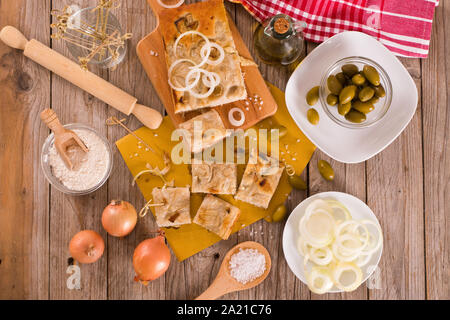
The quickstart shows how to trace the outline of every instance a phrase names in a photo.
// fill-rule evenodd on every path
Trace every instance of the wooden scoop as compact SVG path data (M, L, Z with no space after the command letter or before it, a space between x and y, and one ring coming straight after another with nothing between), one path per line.
M86 154L89 150L81 140L76 133L63 127L58 118L56 114L53 110L47 108L41 112L40 116L43 122L53 131L55 136L54 143L56 149L68 168L72 171L74 166L70 158L67 153L67 149L72 146L79 146Z
M208 289L194 300L214 300L228 293L249 289L254 287L261 283L269 274L271 267L271 259L269 254L265 247L258 243L251 241L247 241L237 245L228 251L223 260L218 273L215 279ZM266 271L258 278L245 284L239 282L231 276L229 269L229 262L232 255L238 252L240 248L245 249L255 249L265 256L266 264Z
M91 94L94 96L127 115L133 114L146 126L151 129L155 129L159 127L162 121L162 117L159 112L151 108L138 104L137 99L98 76L88 71L83 70L79 65L36 40L32 40L28 41L20 31L11 26L6 26L0 32L0 39L8 46L24 51L24 55L51 71Z

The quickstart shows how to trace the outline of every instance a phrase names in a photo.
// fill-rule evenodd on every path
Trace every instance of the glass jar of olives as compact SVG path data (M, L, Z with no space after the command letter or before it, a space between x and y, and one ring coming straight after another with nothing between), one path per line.
M319 97L322 106L325 112L335 123L348 128L366 128L376 123L383 118L389 109L392 99L392 86L389 76L386 72L379 64L372 60L367 58L354 56L342 59L330 66L323 76L320 84Z

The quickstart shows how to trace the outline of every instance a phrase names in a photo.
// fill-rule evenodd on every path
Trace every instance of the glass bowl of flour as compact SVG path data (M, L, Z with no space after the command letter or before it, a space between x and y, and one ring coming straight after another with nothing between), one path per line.
M54 143L54 133L50 134L43 145L41 155L41 163L45 176L51 185L60 191L67 194L74 195L85 195L93 192L100 188L107 180L110 176L113 165L113 153L111 145L108 140L92 128L81 124L66 124L64 127L75 132L85 144L89 151L85 153L78 147L69 147L67 151L74 166L73 170L70 170L63 161L56 150Z

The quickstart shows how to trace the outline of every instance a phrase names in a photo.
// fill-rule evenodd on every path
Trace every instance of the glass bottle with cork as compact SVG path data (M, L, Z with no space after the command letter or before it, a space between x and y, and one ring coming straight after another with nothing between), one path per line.
M277 64L285 66L289 65L297 61L303 52L304 45L303 30L306 26L306 24L295 20L289 16L284 14L278 14L266 20L256 28L253 39L256 52L259 57L264 63L271 64Z

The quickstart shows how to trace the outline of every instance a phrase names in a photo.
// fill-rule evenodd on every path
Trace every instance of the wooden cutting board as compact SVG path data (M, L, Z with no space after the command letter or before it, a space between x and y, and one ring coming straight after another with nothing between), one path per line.
M139 58L143 66L167 112L176 126L201 113L205 109L198 111L193 111L182 114L175 114L173 95L172 91L168 84L168 75L163 38L159 28L159 21L165 17L160 15L165 8L161 7L156 0L147 0L158 20L158 24L155 30L149 34L139 42L136 49ZM242 66L248 97L259 96L263 102L262 106L258 103L250 101L239 101L213 108L218 111L227 129L237 129L228 121L228 114L230 109L236 107L240 108L245 114L245 121L243 125L237 128L247 129L260 121L275 114L277 109L277 105L268 88L257 66ZM229 16L229 23L237 50L241 56L252 61L254 61L236 26ZM157 55L152 54L152 52L157 53Z

